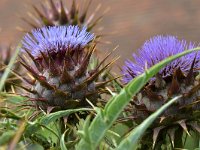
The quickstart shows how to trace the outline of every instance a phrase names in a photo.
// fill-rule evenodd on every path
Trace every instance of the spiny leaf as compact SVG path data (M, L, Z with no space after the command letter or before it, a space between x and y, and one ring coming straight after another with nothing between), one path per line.
M106 105L104 110L102 110L100 114L98 111L97 115L92 122L89 128L89 133L85 135L88 137L90 138L83 138L81 139L77 146L77 150L89 150L96 149L96 148L99 144L105 135L107 131L112 125L113 123L118 117L125 107L130 101L132 97L140 91L143 86L147 83L149 79L159 72L159 70L172 61L180 57L195 51L197 51L200 49L199 47L194 49L184 51L184 52L170 57L164 60L152 67L144 73L134 79L128 84L123 88L119 94L113 97L109 101ZM134 138L131 135L131 141L134 140L136 144L138 140L141 136L147 127L143 125L142 132L139 134ZM178 99L180 97L176 97L176 98L169 102L164 108L172 103ZM123 147L126 142L122 141L121 146ZM149 125L153 122L152 115L150 119L151 121ZM160 114L160 111L162 111L162 109L158 111L156 115ZM155 119L155 115L153 115L154 120ZM90 141L85 140L90 139ZM126 145L129 147L131 145Z
M155 128L153 132L153 149L154 149L156 142L160 132L165 126L162 126Z
M187 126L185 122L185 120L181 120L177 122L183 129L190 137L190 135L188 131Z
M13 112L7 109L0 108L0 118L4 118L3 117L7 118L11 118L17 120L21 120L19 119L23 118L17 115Z
M41 124L46 124L46 125L50 123L51 122L55 121L57 119L71 114L76 112L83 111L90 111L93 109L85 108L81 108L79 109L71 109L60 111L54 113L50 113L52 114L47 115L40 120Z
M67 131L67 129L62 135L60 140L60 144L61 150L67 150L67 148L65 144L65 135Z
M169 129L168 132L173 148L174 147L174 143L175 135L175 131L178 129L176 128L171 128L173 129Z
M138 141L145 132L146 130L160 114L165 110L171 105L182 97L183 96L177 96L164 105L159 109L151 115L146 119L143 122L130 132L129 136L127 137L123 140L122 140L117 149L118 150L125 150L123 149L130 150L136 150Z

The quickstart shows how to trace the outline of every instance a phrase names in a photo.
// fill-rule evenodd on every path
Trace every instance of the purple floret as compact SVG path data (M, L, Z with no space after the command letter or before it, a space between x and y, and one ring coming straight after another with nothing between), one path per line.
M156 36L145 42L143 46L139 49L138 54L139 55L133 54L133 56L134 62L130 60L125 61L125 65L122 70L123 76L124 74L123 81L124 83L128 83L131 80L136 76L141 74L145 72L145 68L149 68L170 56L180 53L188 49L196 48L198 46L191 42L187 43L186 40L179 40L177 37L173 36L166 36L158 35L160 36ZM196 56L194 68L200 68L200 54L199 52L197 53L192 53L179 58L172 62L162 69L161 69L159 73L161 74L163 78L170 76L171 76L176 69L179 68L181 69L183 73L188 73L191 67L191 65L194 60L195 56Z
M22 50L26 49L27 50L35 57L36 57L40 56L41 52L47 53L48 52L54 52L56 53L60 51L64 51L68 49L70 49L74 50L77 48L81 48L85 47L88 43L94 39L94 34L91 33L86 31L87 29L86 27L80 28L78 26L74 26L70 25L71 26L60 26L48 27L44 27L40 29L36 29L32 30L31 34L26 34L22 42Z

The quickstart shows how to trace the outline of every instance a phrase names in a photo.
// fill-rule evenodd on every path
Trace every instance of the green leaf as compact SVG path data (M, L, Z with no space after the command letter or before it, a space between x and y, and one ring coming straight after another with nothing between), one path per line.
M26 98L21 96L15 95L8 95L6 99L7 102L14 104L20 104L24 102L24 101L28 99Z
M52 126L50 126L51 128L49 128L49 126L53 122L54 122L58 119L65 116L69 115L76 112L83 111L90 111L94 109L85 108L81 108L79 109L72 109L60 111L49 114L42 117L38 119L33 122L29 122L29 123L26 128L26 136L31 136L33 132L34 133L35 133L41 129L41 127L45 128L46 129L55 135L58 136L57 133L56 133L52 130L51 130Z
M0 118L4 118L2 117L7 118L11 118L17 120L19 120L23 117L19 116L13 112L8 109L0 108Z
M144 73L139 76L135 78L128 84L123 88L119 94L113 97L109 101L106 105L104 110L99 111L94 119L88 129L90 132L87 134L85 134L84 138L81 139L77 146L77 150L91 150L96 149L99 144L105 135L107 131L112 125L126 106L130 101L134 95L138 93L141 89L148 81L149 79L159 72L159 70L172 61L180 57L190 53L193 52L198 51L200 48L194 48L196 49L187 50L183 52L176 55L170 57L164 60L152 67Z
M69 115L76 112L85 111L91 111L94 109L86 108L82 108L78 109L71 109L60 111L53 113L47 115L41 118L40 123L46 125L47 125L52 122L58 119L59 118Z
M61 150L67 150L67 148L65 144L65 135L67 130L62 134L61 138L60 143Z
M199 132L195 131L190 131L190 135L192 136L188 136L185 132L183 137L185 138L185 143L183 147L183 148L188 149L194 149L199 147L199 143L200 137Z
M138 140L139 140L146 130L160 114L165 110L172 104L181 98L183 96L178 96L176 97L175 97L151 115L146 119L143 122L130 132L128 137L127 137L123 140L122 140L117 149L118 150L125 150L123 149L130 150L135 150L137 147Z
M0 146L5 145L3 144L8 144L8 142L12 139L16 132L14 131L7 131L1 135L0 138Z

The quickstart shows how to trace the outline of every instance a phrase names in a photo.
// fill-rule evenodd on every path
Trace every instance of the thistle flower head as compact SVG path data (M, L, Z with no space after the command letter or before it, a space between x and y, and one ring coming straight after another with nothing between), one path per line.
M46 26L53 26L72 25L77 25L80 27L82 27L86 25L88 26L87 30L89 31L101 20L102 16L98 17L94 19L95 14L98 12L99 6L95 9L91 15L88 15L88 11L92 1L90 0L79 3L78 5L76 0L72 0L72 3L71 8L67 8L62 0L57 1L49 0L48 1L40 3L42 7L40 8L35 5L33 5L33 9L36 11L34 13L30 13L29 17L31 17L29 19L25 18L21 18L31 26L31 27L36 28Z
M92 34L86 31L88 29L84 26L81 30L78 26L74 26L70 25L71 26L60 26L48 27L44 27L40 29L36 29L32 30L31 35L30 34L26 34L24 38L22 43L23 45L23 49L25 49L29 51L34 57L38 57L41 56L41 52L46 53L52 53L65 52L68 50L79 50L84 48L90 41L94 39L94 34Z
M110 63L105 67L100 68L103 63L106 59L101 62L93 69L95 70L90 69L90 59L95 49L95 44L89 45L89 42L94 39L94 34L87 32L85 26L81 29L77 26L56 26L52 27L44 27L40 29L33 30L32 34L28 34L24 37L22 50L26 52L33 63L26 62L26 58L22 54L20 63L24 66L32 77L33 81L24 80L28 82L31 86L29 90L25 89L32 94L30 94L30 98L35 101L36 106L46 111L50 108L55 108L56 110L81 107L88 106L86 99L90 100L93 104L97 104L97 102L100 96L100 89L103 89L108 81L103 82L99 82L99 76L112 64Z
M192 130L196 132L198 127L197 122L198 120L196 116L199 116L200 105L199 100L200 92L199 88L200 86L200 82L197 71L200 67L200 52L196 53L191 53L175 60L160 70L158 74L149 81L140 91L134 98L134 99L130 105L126 110L130 112L134 116L134 120L139 124L151 114L160 108L173 97L177 96L182 95L178 102L173 104L160 115L160 118L157 118L153 125L149 129L148 134L152 136L153 150L155 147L159 141L159 148L163 137L170 135L171 143L174 143L174 137L179 137L176 135L182 134L186 131L187 132ZM129 61L131 60L126 61L126 64L123 69L123 74L125 75L123 79L124 83L127 83L131 80L136 76L142 74L147 69L158 63L163 60L171 56L185 51L197 47L194 43L190 42L188 43L184 40L180 40L173 36L156 36L145 42L143 46L139 50L139 55L133 54L135 62ZM148 142L144 141L147 139L143 139L146 150L148 146L149 139L148 137ZM192 127L195 125L196 129ZM170 132L173 130L175 132ZM152 143L151 146L152 149Z
M134 54L133 55L135 62L130 61L132 60L128 60L124 63L127 64L123 67L123 71L122 71L125 76L124 75L123 81L124 83L128 83L132 78L145 72L145 69L147 69L158 63L163 60L171 56L182 52L188 49L191 49L197 47L195 44L191 42L187 43L186 40L179 40L177 37L173 36L166 36L158 35L160 36L156 36L145 42L143 46L139 49L139 53L138 55ZM169 64L167 66L160 70L160 75L164 78L173 75L174 71L179 68L183 73L187 73L190 69L192 62L195 60L194 68L199 68L200 66L200 60L199 62L200 57L200 53L192 53L177 59Z

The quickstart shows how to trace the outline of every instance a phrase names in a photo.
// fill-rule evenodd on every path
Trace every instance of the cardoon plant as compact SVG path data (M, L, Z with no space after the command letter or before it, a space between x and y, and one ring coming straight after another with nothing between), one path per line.
M200 110L200 76L199 72L200 68L200 48L195 43L184 40L180 40L174 36L156 36L145 42L143 46L139 49L138 54L133 54L133 61L127 60L122 70L122 80L118 80L112 75L109 67L115 62L116 59L106 62L111 53L105 56L102 61L99 61L98 53L94 54L98 40L102 33L95 35L90 32L96 24L101 20L102 16L94 17L101 7L99 5L93 9L92 14L88 16L88 12L91 5L92 0L79 1L75 0L71 0L72 7L67 9L63 0L46 0L46 2L42 2L40 7L33 5L34 12L29 14L29 18L23 18L33 29L24 28L23 31L28 31L18 46L13 55L10 46L0 50L0 148L12 150L19 149L51 149L60 150L71 149L84 150L107 149L127 150L140 149L144 150L155 149L183 149L190 142L191 138L188 139L188 135L197 135L198 138L191 136L196 140L190 144L193 149L199 147L200 124L199 120ZM14 81L16 86L23 88L14 93L6 92L14 87L9 84ZM24 81L22 84L16 84L18 80L17 76ZM18 64L26 70L26 74L19 69ZM15 65L16 59L19 60Z
M63 1L61 0L59 2L55 2L52 0L48 0L50 1L46 1L46 3L41 3L42 9L40 9L36 6L33 6L34 9L37 15L32 14L30 15L33 22L30 22L28 19L24 18L22 19L24 20L30 25L34 28L43 27L43 26L68 25L77 25L80 27L82 27L86 25L88 26L87 30L89 31L101 20L102 16L93 21L92 21L94 18L94 16L99 7L97 7L95 11L89 17L87 16L88 12L88 10L92 1L90 0L87 3L86 1L81 3L81 5L77 5L76 0L72 0L72 5L70 9L68 10L65 5ZM83 7L81 11L80 6ZM84 8L83 5L86 5Z
M90 61L90 58L93 53L95 49L95 44L92 43L95 37L92 33L86 31L87 29L86 27L80 28L77 26L56 26L52 27L44 27L40 29L34 29L31 34L27 34L24 38L22 44L22 52L26 52L34 64L28 62L23 58L21 56L21 63L27 70L35 80L31 81L25 80L31 85L30 89L24 88L31 93L30 97L34 102L38 108L47 111L53 110L54 111L59 110L72 109L82 107L88 107L90 106L87 101L88 99L92 104L96 105L100 97L100 93L102 93L105 85L108 81L102 82L98 82L98 76L105 70L109 67L111 63L101 68L102 61L95 69L91 70L88 66Z
M176 147L181 147L182 145L181 137L185 131L187 135L191 130L199 132L200 125L199 124L199 112L200 106L199 102L200 90L199 74L198 71L200 67L200 53L192 53L182 57L172 62L165 67L161 69L157 75L149 81L147 85L143 89L140 93L135 96L131 104L126 110L131 113L134 119L138 123L140 123L151 114L154 112L167 102L167 101L176 96L181 94L184 96L178 102L174 104L161 115L157 120L151 127L146 136L150 135L153 142L149 141L149 138L143 139L142 144L143 148L148 147L148 144L155 146L159 149L159 148L164 142L166 135L169 135L172 145ZM189 44L184 40L180 40L173 36L156 36L145 42L143 46L139 49L138 54L133 54L134 62L130 60L127 60L122 70L123 76L124 74L123 81L125 84L129 82L138 75L142 74L149 68L161 61L171 56L184 51L187 49L191 49L195 47L195 44L191 42Z

